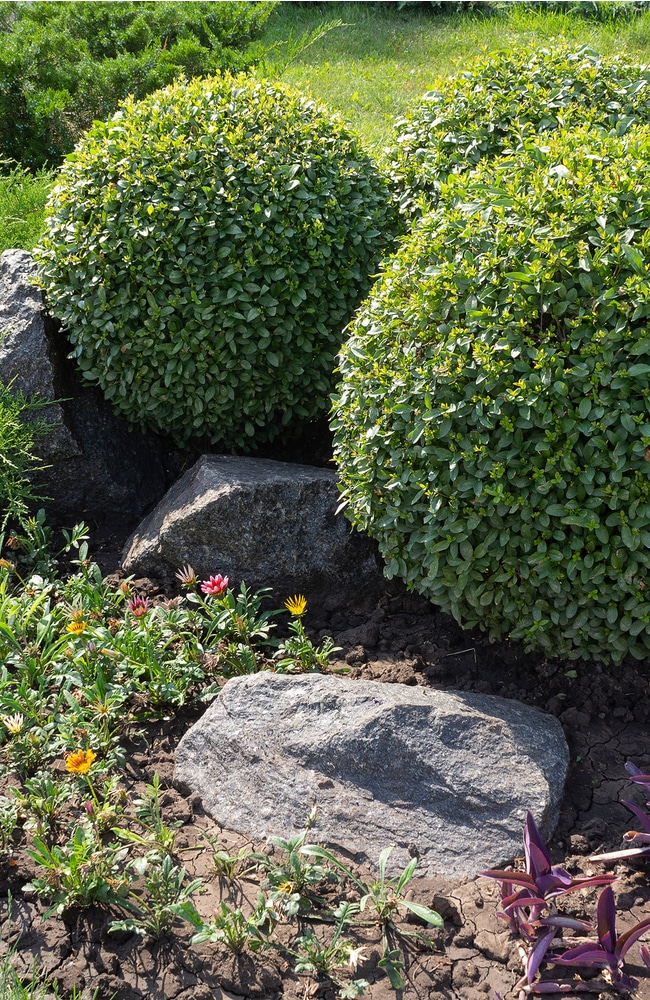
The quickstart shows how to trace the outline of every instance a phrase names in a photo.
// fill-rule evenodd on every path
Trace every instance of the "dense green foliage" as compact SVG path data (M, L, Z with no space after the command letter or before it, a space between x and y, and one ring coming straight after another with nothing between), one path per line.
M31 251L43 234L45 208L48 197L54 182L54 175L47 171L39 171L35 176L21 168L15 166L6 174L0 174L0 254L8 249L22 249Z
M573 52L560 44L559 48L511 51L479 59L455 77L439 83L436 89L426 93L413 112L396 124L397 135L389 169L403 212L419 215L422 205L434 203L439 186L450 174L474 168L481 160L522 148L526 140L540 133L546 135L560 127L575 127L593 121L621 134L633 124L650 122L650 70L616 58L603 59L586 47Z
M138 98L174 81L179 76L191 78L224 69L237 70L247 68L255 58L248 50L250 41L258 36L275 3L212 2L188 2L66 2L0 3L0 158L13 158L31 169L58 164L95 119L104 119L114 112L119 102L130 94Z
M8 521L22 522L27 515L30 503L36 499L28 474L34 471L37 461L33 453L34 441L43 431L46 425L34 415L46 405L35 397L29 398L0 383L0 532L4 529Z
M399 575L466 626L479 625L495 637L513 636L557 656L621 660L626 651L643 658L650 652L650 599L646 579L650 565L650 190L650 130L636 128L621 139L584 129L551 137L545 147L528 142L527 157L497 160L442 186L440 206L419 222L359 313L341 356L342 381L334 411L335 448L350 519L378 539L390 575Z
M226 76L169 87L140 102L128 101L109 123L95 123L77 153L68 159L52 196L48 233L37 255L50 309L65 323L83 377L100 386L115 408L133 422L172 433L180 444L195 436L229 447L249 448L278 434L282 424L311 417L327 408L342 331L368 288L395 219L386 183L339 119L284 87Z

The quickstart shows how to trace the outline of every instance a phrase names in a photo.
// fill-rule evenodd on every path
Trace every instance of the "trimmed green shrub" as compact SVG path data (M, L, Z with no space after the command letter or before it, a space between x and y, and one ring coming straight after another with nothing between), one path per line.
M391 151L388 169L402 213L419 216L423 208L434 206L440 184L451 175L475 168L480 161L522 148L525 141L540 133L546 136L559 128L595 123L622 134L630 125L650 122L650 68L629 64L619 58L603 58L586 47L573 52L562 46L554 50L511 51L481 58L452 79L440 81L436 89L426 93L410 115L396 123L396 145Z
M554 656L620 660L628 652L640 658L650 654L650 154L650 130L639 127L623 138L595 134L586 129L551 137L544 148L529 144L527 160L500 160L442 186L440 207L421 219L356 317L340 358L342 380L334 406L335 452L350 520L378 540L388 576L398 575L468 627L479 626L498 639L510 636Z
M39 467L33 452L34 440L46 431L47 424L34 415L49 403L34 396L28 397L0 383L0 533L4 530L8 522L23 523L29 512L29 506L33 501L43 499L35 494L28 475Z
M277 4L268 2L150 2L41 2L0 3L0 159L10 158L33 170L46 166L57 166L95 119L106 119L128 95L140 98L180 77L190 78L223 70L238 71L249 68L260 54L249 44L260 36L265 22Z
M368 289L396 218L386 183L339 118L283 86L226 76L169 87L138 103L129 100L109 123L96 123L76 153L65 164L51 200L48 233L36 255L51 309L64 323L83 377L99 385L117 410L134 423L171 433L181 445L194 436L231 448L248 449L279 434L282 425L312 417L328 408L336 355L348 320Z

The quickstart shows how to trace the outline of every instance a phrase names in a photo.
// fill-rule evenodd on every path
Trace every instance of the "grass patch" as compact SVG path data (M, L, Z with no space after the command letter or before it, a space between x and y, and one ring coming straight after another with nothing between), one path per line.
M20 249L31 251L40 238L44 230L45 205L54 181L54 172L42 171L34 175L17 166L8 173L0 175L0 253L8 249Z
M424 14L410 10L396 11L394 4L341 3L337 2L309 5L282 2L268 23L262 42L267 45L288 38L291 33L295 40L324 20L342 19L347 26L335 29L309 47L282 72L270 56L258 71L274 75L280 70L281 79L341 113L375 156L391 141L393 124L422 94L433 87L436 79L456 73L476 55L530 46L545 46L561 40L594 47L603 55L621 53L644 62L650 41L650 12L631 19L602 23L569 13L536 11L514 3L510 10L480 11L447 15Z

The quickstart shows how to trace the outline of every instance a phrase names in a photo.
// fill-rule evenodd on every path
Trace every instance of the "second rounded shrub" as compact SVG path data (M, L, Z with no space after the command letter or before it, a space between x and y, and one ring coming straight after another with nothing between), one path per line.
M553 49L525 49L482 56L453 78L441 81L436 89L427 93L407 117L396 123L396 142L388 167L403 214L418 216L423 206L435 203L440 184L451 174L473 169L483 160L521 149L525 142L538 136L548 137L557 129L594 124L615 132L623 132L633 124L650 123L650 70L616 57L601 57L586 46L575 51L562 44Z
M584 130L555 136L520 161L503 159L443 187L440 207L420 221L358 314L340 358L342 379L334 409L335 448L349 517L378 540L390 575L397 575L469 627L479 625L496 638L514 637L551 655L619 660L626 654L650 656L650 276L650 131L642 128L621 139Z
M228 447L248 449L277 435L283 424L309 419L327 407L335 359L345 325L367 290L395 223L385 182L338 117L280 85L227 76L171 86L138 102L128 101L108 123L96 123L64 166L51 200L48 230L37 255L50 309L63 321L84 379L100 386L115 408L132 422L171 433L179 444L196 437Z

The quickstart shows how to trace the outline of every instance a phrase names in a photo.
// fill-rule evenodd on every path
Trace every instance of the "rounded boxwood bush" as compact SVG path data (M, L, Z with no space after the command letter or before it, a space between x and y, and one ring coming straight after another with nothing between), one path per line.
M418 216L423 207L434 205L440 183L451 174L475 168L480 161L521 147L525 141L540 133L547 134L561 127L577 127L586 123L598 123L621 134L634 123L650 123L650 68L627 63L618 57L603 58L585 46L574 52L562 45L551 52L545 49L510 51L478 59L463 72L439 83L438 87L425 95L409 116L396 122L396 144L390 155L389 172L403 213Z
M116 409L133 423L171 433L179 444L198 437L232 448L248 448L277 436L283 424L308 419L328 407L333 371L344 328L367 289L395 222L386 183L339 118L281 85L227 75L173 85L138 102L128 100L108 123L97 122L65 164L50 202L47 234L36 254L50 310L63 321L84 379L99 385Z
M480 626L497 639L511 636L551 655L619 660L628 652L640 658L650 654L650 185L650 130L641 127L622 139L582 130L558 135L520 161L503 159L442 187L440 206L418 223L357 315L340 358L342 378L333 412L336 455L349 518L378 540L389 577L397 574L468 627Z

